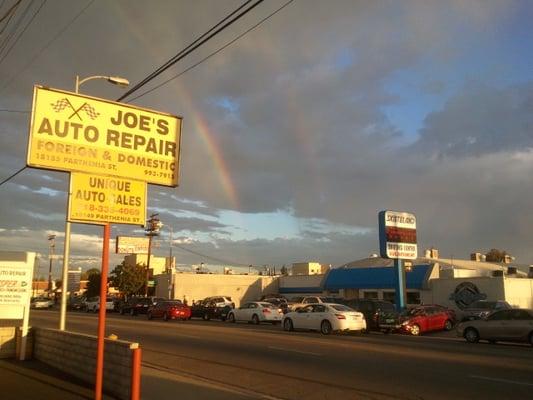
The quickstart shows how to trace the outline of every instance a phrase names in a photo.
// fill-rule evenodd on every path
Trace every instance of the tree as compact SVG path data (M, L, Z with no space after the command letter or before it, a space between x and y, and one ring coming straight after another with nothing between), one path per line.
M145 293L146 277L146 267L140 264L134 265L127 265L124 261L119 265L117 265L111 273L111 282L114 287L118 288L120 292L128 296Z
M486 255L486 261L489 262L503 262L505 259L505 257L508 253L506 251L502 251L494 248L487 252Z
M100 274L100 270L96 268L91 268L86 271L82 273L80 279L83 280L88 280L90 275L95 274Z
M283 276L287 276L288 274L288 270L286 266L284 265L282 266L280 271Z
M56 279L55 282L56 289L58 289L62 287L62 279Z
M87 292L86 293L87 297L92 297L97 296L100 294L101 282L101 274L99 273L94 273L88 276Z

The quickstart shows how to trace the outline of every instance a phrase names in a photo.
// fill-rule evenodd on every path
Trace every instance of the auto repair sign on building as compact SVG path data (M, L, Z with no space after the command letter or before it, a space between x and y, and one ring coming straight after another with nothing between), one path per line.
M386 211L379 212L379 228L380 250L381 256L385 258L398 259L417 259L416 217L412 214L406 212Z
M76 171L99 175L115 176L155 184L174 187L178 185L181 129L182 118L173 115L55 89L35 85L34 92L27 161L27 166L64 171Z
M0 319L22 319L24 307L29 307L32 285L33 270L35 258L35 253L31 252L4 252L0 251Z

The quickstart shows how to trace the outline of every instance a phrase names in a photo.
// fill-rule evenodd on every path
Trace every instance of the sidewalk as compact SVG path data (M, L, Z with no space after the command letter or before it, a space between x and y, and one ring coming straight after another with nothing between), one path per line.
M51 371L50 367L35 360L23 361L10 360L0 360L0 386L2 389L2 400L18 400L22 399L29 400L57 399L68 400L90 400L94 399L94 393L92 389L77 383L73 383L73 379L62 376L55 371ZM104 395L104 399L110 399L110 398Z
M94 400L94 389L36 360L18 361L11 359L4 360L0 358L0 384L2 400L42 400L46 399L69 400ZM180 400L251 400L265 397L256 394L234 389L229 385L215 385L197 378L182 376L143 366L141 389L141 399L146 400L175 400L178 392ZM113 398L104 395L104 400L113 400Z

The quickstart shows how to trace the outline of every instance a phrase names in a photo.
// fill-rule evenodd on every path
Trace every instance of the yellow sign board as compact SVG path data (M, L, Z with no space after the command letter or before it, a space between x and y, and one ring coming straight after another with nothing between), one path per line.
M64 171L76 171L139 180L150 183L174 187L178 185L181 129L182 119L177 116L59 90L35 85L34 93L27 161L27 166Z
M100 176L74 172L71 173L68 212L68 221L73 222L100 224L110 223L121 224L144 225L146 218L146 182L130 180L114 177Z

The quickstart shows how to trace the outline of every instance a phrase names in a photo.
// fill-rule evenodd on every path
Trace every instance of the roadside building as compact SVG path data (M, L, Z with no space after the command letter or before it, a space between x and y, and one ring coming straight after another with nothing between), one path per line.
M321 275L326 273L330 269L330 265L323 265L317 262L301 262L297 263L292 263L292 275Z

